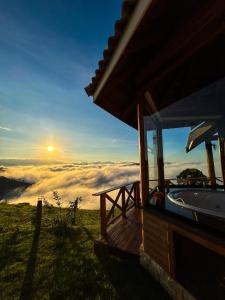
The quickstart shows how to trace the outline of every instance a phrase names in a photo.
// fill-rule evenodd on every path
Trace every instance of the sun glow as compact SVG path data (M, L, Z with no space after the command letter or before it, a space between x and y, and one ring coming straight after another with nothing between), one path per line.
M52 152L56 149L52 146L48 146L47 148L48 152Z

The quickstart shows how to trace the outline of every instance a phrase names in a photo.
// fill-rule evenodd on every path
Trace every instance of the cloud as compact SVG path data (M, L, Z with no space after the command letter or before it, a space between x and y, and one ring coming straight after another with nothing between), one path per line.
M132 163L114 163L108 162L104 163L96 162L94 163L85 163L63 164L59 164L51 166L47 165L40 165L30 166L32 165L9 166L4 168L4 176L11 178L20 179L30 182L34 184L27 189L21 197L10 200L14 203L21 202L28 202L35 205L39 196L44 195L49 202L54 204L52 197L52 192L57 189L63 201L63 206L68 206L69 202L79 196L83 196L82 208L93 209L99 209L99 198L91 195L97 192L119 185L138 180L139 176L139 166Z
M36 205L38 197L42 196L43 194L50 203L55 204L52 198L52 192L57 190L63 201L63 206L68 207L69 201L74 200L77 196L82 196L83 200L81 207L87 209L99 209L99 197L91 196L95 193L120 185L139 180L139 164L132 162L123 162L119 163L107 162L104 163L100 162L87 163L89 162L83 162L81 163L65 163L50 165L45 164L41 165L26 165L2 166L0 169L0 174L10 178L20 179L33 183L20 197L11 200L13 203L26 202ZM199 168L203 173L207 175L207 162L196 162L192 161L188 162L170 162L165 164L165 178L174 178L183 170L187 168ZM154 179L154 168L151 164L149 168L150 177ZM219 162L215 161L216 172L219 174Z
M13 130L7 127L0 126L0 130L8 131L12 131Z

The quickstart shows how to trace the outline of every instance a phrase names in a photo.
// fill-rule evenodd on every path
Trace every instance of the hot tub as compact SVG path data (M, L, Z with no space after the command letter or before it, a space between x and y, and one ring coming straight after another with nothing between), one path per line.
M168 200L175 204L176 206L190 210L193 214L193 218L197 221L201 222L208 225L212 225L215 228L225 230L225 192L221 191L201 189L178 189L180 190L175 190L168 193L167 196Z

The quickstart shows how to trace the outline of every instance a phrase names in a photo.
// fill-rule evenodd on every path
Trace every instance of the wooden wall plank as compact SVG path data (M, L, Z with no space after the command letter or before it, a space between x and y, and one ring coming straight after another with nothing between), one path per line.
M168 227L169 229L168 223L159 218L158 218L147 212L144 212L143 217L143 239L144 251L158 263L162 267L168 272L170 272L171 266L170 257L169 238Z

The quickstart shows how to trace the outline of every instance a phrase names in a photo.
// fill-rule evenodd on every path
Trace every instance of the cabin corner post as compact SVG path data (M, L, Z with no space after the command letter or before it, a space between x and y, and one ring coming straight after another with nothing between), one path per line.
M139 150L140 170L140 193L142 205L144 205L147 203L149 188L148 164L147 141L147 133L145 129L144 122L144 98L142 97L138 97L137 102L137 114L138 128L139 146Z

